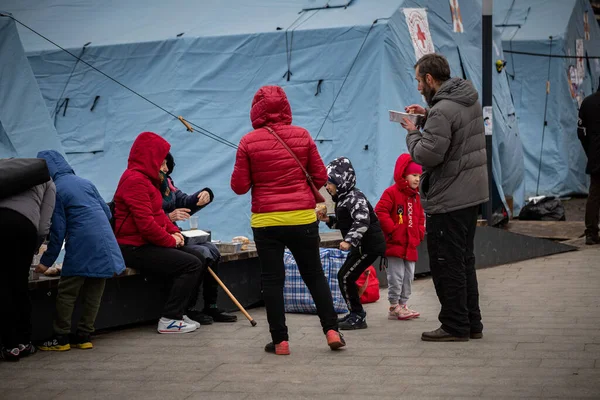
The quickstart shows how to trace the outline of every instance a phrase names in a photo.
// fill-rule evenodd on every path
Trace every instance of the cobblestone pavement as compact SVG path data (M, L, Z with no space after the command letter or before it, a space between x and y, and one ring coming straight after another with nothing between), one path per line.
M381 301L367 306L369 329L346 333L348 348L339 352L332 352L327 347L316 316L291 314L287 317L291 335L291 356L275 356L264 352L263 347L269 339L264 309L250 310L259 325L253 328L241 315L238 323L204 326L196 332L184 335L158 335L153 324L96 335L93 350L73 350L63 353L40 353L16 363L0 363L0 399L203 399L327 399L331 400L421 398L600 398L600 246L581 251L478 271L485 331L483 339L462 343L429 343L420 341L420 332L438 328L437 315L439 305L430 278L415 280L410 306L423 314L420 319L408 321L388 321L386 315L386 290L381 290Z

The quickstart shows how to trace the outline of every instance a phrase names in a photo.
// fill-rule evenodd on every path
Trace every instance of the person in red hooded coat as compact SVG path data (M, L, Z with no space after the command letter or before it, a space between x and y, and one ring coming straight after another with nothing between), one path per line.
M288 329L285 322L283 290L285 279L285 270L283 256L285 247L289 248L295 258L302 277L314 300L323 330L331 349L338 349L346 344L338 331L337 318L333 305L331 292L321 264L319 251L320 239L315 209L316 202L305 175L297 161L277 139L276 134L290 148L311 177L317 187L323 186L327 179L325 166L309 133L301 127L293 126L291 108L284 90L277 86L264 86L258 90L253 99L250 116L254 130L243 137L239 144L234 168L231 178L231 188L239 196L252 190L251 224L260 261L263 294L272 341L266 345L265 351L281 355L290 355Z
M126 264L130 268L171 281L171 287L157 327L158 333L187 333L197 329L200 325L187 317L184 312L189 308L193 292L198 290L204 267L200 257L188 247L184 247L184 239L177 226L172 223L162 209L162 195L159 189L160 181L160 169L170 149L170 144L155 133L143 132L135 139L130 152L127 168L120 179L114 198L115 207L114 220L115 234Z
M386 256L388 260L387 276L388 282L388 299L390 303L388 318L395 320L405 320L419 317L420 313L408 308L407 303L411 293L412 280L414 279L415 264L418 258L417 247L424 239L425 229L425 217L419 195L419 184L422 168L412 160L410 154L402 154L397 160L394 172L395 184L385 190L375 209L377 215L386 238Z

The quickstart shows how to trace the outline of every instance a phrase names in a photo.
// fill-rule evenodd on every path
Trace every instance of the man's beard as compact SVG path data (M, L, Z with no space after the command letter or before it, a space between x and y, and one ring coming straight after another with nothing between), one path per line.
M430 107L432 106L432 102L434 95L435 97L436 92L435 88L431 87L427 83L423 82L423 89L421 93L425 99L425 100Z

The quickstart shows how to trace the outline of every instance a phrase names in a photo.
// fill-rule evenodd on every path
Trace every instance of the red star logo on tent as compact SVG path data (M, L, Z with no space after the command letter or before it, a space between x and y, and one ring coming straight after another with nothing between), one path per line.
M425 34L421 29L420 25L418 23L417 25L418 30L417 33L417 40L421 41L421 46L423 47L425 46L424 43L427 39Z

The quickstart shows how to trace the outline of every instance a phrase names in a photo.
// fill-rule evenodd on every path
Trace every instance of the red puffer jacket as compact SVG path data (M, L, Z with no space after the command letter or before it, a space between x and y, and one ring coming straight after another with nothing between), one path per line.
M269 131L261 127L268 126L273 129L292 150L303 164L318 188L324 185L327 179L326 168L310 135L305 129L291 125L292 119L291 108L283 89L277 86L265 86L258 90L253 100L250 114L254 130L243 137L240 142L236 157L235 167L231 179L231 188L237 195L245 194L252 188L252 213L262 213L314 209L316 205L314 197L308 185L306 177L294 159Z
M128 161L128 167L121 177L114 197L115 205L115 231L118 243L122 245L128 245L139 246L147 244L151 244L162 247L176 247L176 240L170 235L178 231L177 227L170 221L162 209L162 196L159 190L159 170L162 162L170 150L170 144L164 139L152 132L144 132L138 136L132 146Z
M424 238L425 230L425 217L418 191L410 188L403 174L408 164L412 161L409 154L402 154L398 159L395 166L394 176L395 184L385 190L375 209L377 215L386 238L386 256L396 257L416 262L418 257L417 247Z

